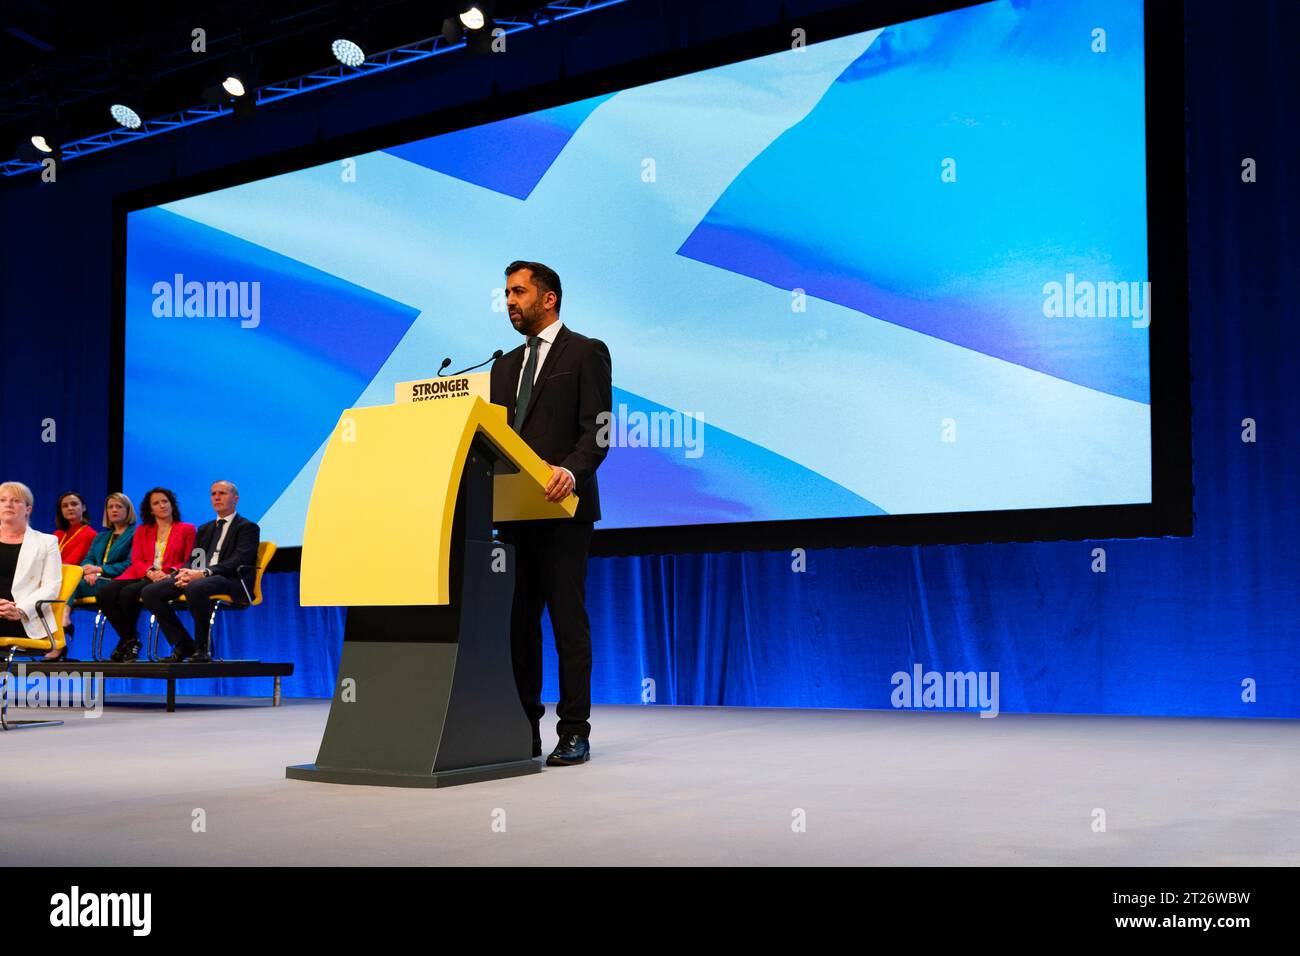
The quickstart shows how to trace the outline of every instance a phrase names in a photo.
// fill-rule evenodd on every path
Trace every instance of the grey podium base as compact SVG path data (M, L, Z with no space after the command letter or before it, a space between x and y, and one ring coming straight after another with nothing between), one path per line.
M455 770L442 771L425 774L410 774L358 769L334 768L321 768L313 763L286 767L286 778L338 784L425 788L439 788L486 781L541 772L541 760L528 759Z

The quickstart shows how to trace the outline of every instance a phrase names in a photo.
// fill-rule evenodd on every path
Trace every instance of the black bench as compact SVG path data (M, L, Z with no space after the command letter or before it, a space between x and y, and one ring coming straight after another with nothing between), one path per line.
M21 665L27 674L75 673L80 674L92 674L103 678L142 679L162 679L167 680L166 711L175 712L175 688L177 680L232 677L270 677L274 678L272 704L279 707L281 700L281 678L293 675L294 664L290 662L266 662L250 660L215 661L206 663L181 663L149 662L115 663L106 661L37 660L14 659L14 671Z

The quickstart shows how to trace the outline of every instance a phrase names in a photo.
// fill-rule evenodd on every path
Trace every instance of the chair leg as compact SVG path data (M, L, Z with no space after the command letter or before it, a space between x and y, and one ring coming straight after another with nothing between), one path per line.
M12 672L12 661L17 647L10 646L5 657L5 664L3 674L3 696L0 700L0 730L8 731L9 727L7 720L7 709L10 696L13 689L14 678Z
M4 667L2 679L4 683L3 696L0 700L0 732L43 726L57 726L63 724L63 720L8 720L7 713L9 699L15 680L12 670L12 661L17 648L11 645L5 657Z
M214 603L211 613L209 627L208 651L210 658L214 661L219 660L216 653L216 640L218 612L222 607L222 602L219 601Z
M104 660L103 653L103 640L107 622L102 610L97 609L94 623L92 629L92 659L97 662Z
M158 661L157 653L158 637L160 629L155 615L150 614L149 623L147 634L146 650L147 656L150 661Z

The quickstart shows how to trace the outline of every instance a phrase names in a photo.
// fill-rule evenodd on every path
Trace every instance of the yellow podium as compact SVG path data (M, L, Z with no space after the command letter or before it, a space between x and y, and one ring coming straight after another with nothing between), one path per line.
M444 400L345 409L329 439L312 490L304 533L300 585L302 606L346 606L344 642L332 705L316 763L286 768L287 777L337 783L438 787L539 771L541 765L531 758L532 732L517 695L511 662L509 629L515 571L513 547L491 537L492 522L572 518L578 498L551 503L543 495L551 470L507 424L506 410L468 391L447 390Z

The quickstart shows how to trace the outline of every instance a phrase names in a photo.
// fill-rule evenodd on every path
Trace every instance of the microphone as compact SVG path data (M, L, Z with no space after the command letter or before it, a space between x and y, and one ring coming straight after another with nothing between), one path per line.
M475 365L469 367L452 374L457 375L463 374L467 372L472 371L498 359L504 354L502 349L497 349L488 359Z
M437 371L436 376L442 376L444 370L447 366L451 364L451 357L445 357L442 362Z

